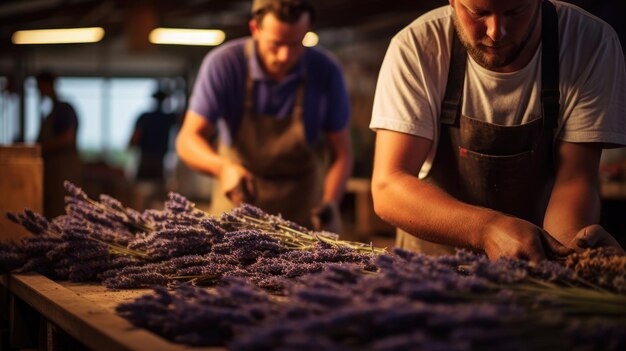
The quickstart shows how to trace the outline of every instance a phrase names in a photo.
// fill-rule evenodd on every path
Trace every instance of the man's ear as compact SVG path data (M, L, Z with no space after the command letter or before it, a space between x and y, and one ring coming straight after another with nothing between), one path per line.
M249 22L249 26L250 32L253 38L256 38L259 28L257 21L255 19L251 19Z

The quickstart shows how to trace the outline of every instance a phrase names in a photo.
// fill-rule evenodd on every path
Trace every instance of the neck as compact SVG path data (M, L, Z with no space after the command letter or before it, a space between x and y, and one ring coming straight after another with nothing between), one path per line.
M278 73L275 74L269 73L268 74L266 70L266 74L273 80L277 83L280 83L286 76L286 74Z

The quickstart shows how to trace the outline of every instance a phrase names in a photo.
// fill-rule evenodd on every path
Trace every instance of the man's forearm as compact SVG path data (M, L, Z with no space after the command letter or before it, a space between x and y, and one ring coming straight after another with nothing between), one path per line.
M202 136L194 135L179 135L176 142L176 147L178 155L184 163L194 170L213 176L218 176L223 168L229 161L219 156L209 144Z
M325 176L324 182L323 201L327 203L332 202L339 204L345 190L345 186L348 179L352 173L353 163L353 154L350 134L348 128L337 132L328 133L326 136L331 154L331 162Z
M345 186L352 171L352 167L353 163L351 154L346 154L335 159L329 167L324 180L324 185L323 202L334 202L338 204L340 202L345 190Z
M554 187L544 220L544 229L563 244L570 247L573 243L571 241L579 230L589 225L598 223L600 218L601 202L597 184L591 184L583 179L574 179L566 182L557 182Z
M601 149L600 145L577 143L559 142L556 146L556 178L544 219L543 228L564 245L572 246L571 241L579 230L589 225L599 223L601 203L599 194L598 171Z
M408 174L397 173L385 181L375 178L373 185L374 204L376 212L382 219L404 230L425 240L453 246L465 247L482 250L484 245L484 239L482 235L488 225L498 217L503 215L493 210L469 205L457 200L439 188Z
M496 259L502 256L509 256L534 260L545 258L541 240L544 231L533 223L486 208L471 205L458 200L438 187L419 179L417 175L429 152L432 142L428 139L390 131L379 130L377 136L372 187L375 211L384 220L420 238L442 244L484 250L490 258Z

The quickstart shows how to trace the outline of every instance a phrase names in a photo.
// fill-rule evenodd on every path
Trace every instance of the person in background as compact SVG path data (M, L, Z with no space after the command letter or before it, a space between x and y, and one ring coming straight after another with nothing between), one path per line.
M154 110L141 114L137 120L128 146L138 148L140 155L137 170L135 177L136 181L147 181L164 182L164 171L163 162L169 148L169 140L172 127L178 122L176 113L166 112L164 103L169 95L160 89L151 96L155 99L156 104Z
M315 12L309 0L255 0L252 4L252 18L248 24L253 37L234 40L214 50L207 55L199 71L184 121L176 142L178 156L192 168L218 178L212 196L212 212L220 213L244 202L256 205L269 213L278 214L301 225L337 232L340 231L339 203L352 168L353 160L349 130L349 101L340 66L330 55L321 49L304 47L302 41L315 19ZM209 141L217 125L219 146L214 147ZM331 156L325 165L325 151Z
M450 0L450 4L423 15L396 35L391 41L379 75L370 127L377 132L372 189L376 214L399 228L396 244L404 248L433 254L449 253L452 246L484 251L492 259L509 256L535 261L589 247L609 247L618 252L624 251L614 238L598 224L600 213L598 169L602 148L626 146L626 77L623 52L615 32L610 26L576 6L560 1L524 0Z
M78 119L74 108L68 103L60 100L55 89L56 76L49 72L41 72L36 76L37 86L43 100L47 97L51 102L51 111L43 118L37 141L41 147L42 157L44 164L44 215L50 218L60 215L64 213L64 199L65 193L63 182L68 180L76 184L81 184L82 176L82 167L77 148Z

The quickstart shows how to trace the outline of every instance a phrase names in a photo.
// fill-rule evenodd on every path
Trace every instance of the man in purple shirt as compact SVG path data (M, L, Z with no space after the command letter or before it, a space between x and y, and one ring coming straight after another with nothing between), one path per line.
M231 41L207 55L200 69L183 125L176 141L177 152L182 160L193 169L217 177L212 197L212 212L218 214L244 202L255 204L271 214L279 214L302 225L338 232L340 228L340 218L337 206L351 171L353 160L349 131L349 102L340 67L337 62L322 50L304 47L301 42L314 20L315 12L309 0L253 0L252 15L249 25L253 37ZM209 140L217 128L219 132L218 147L214 149Z

